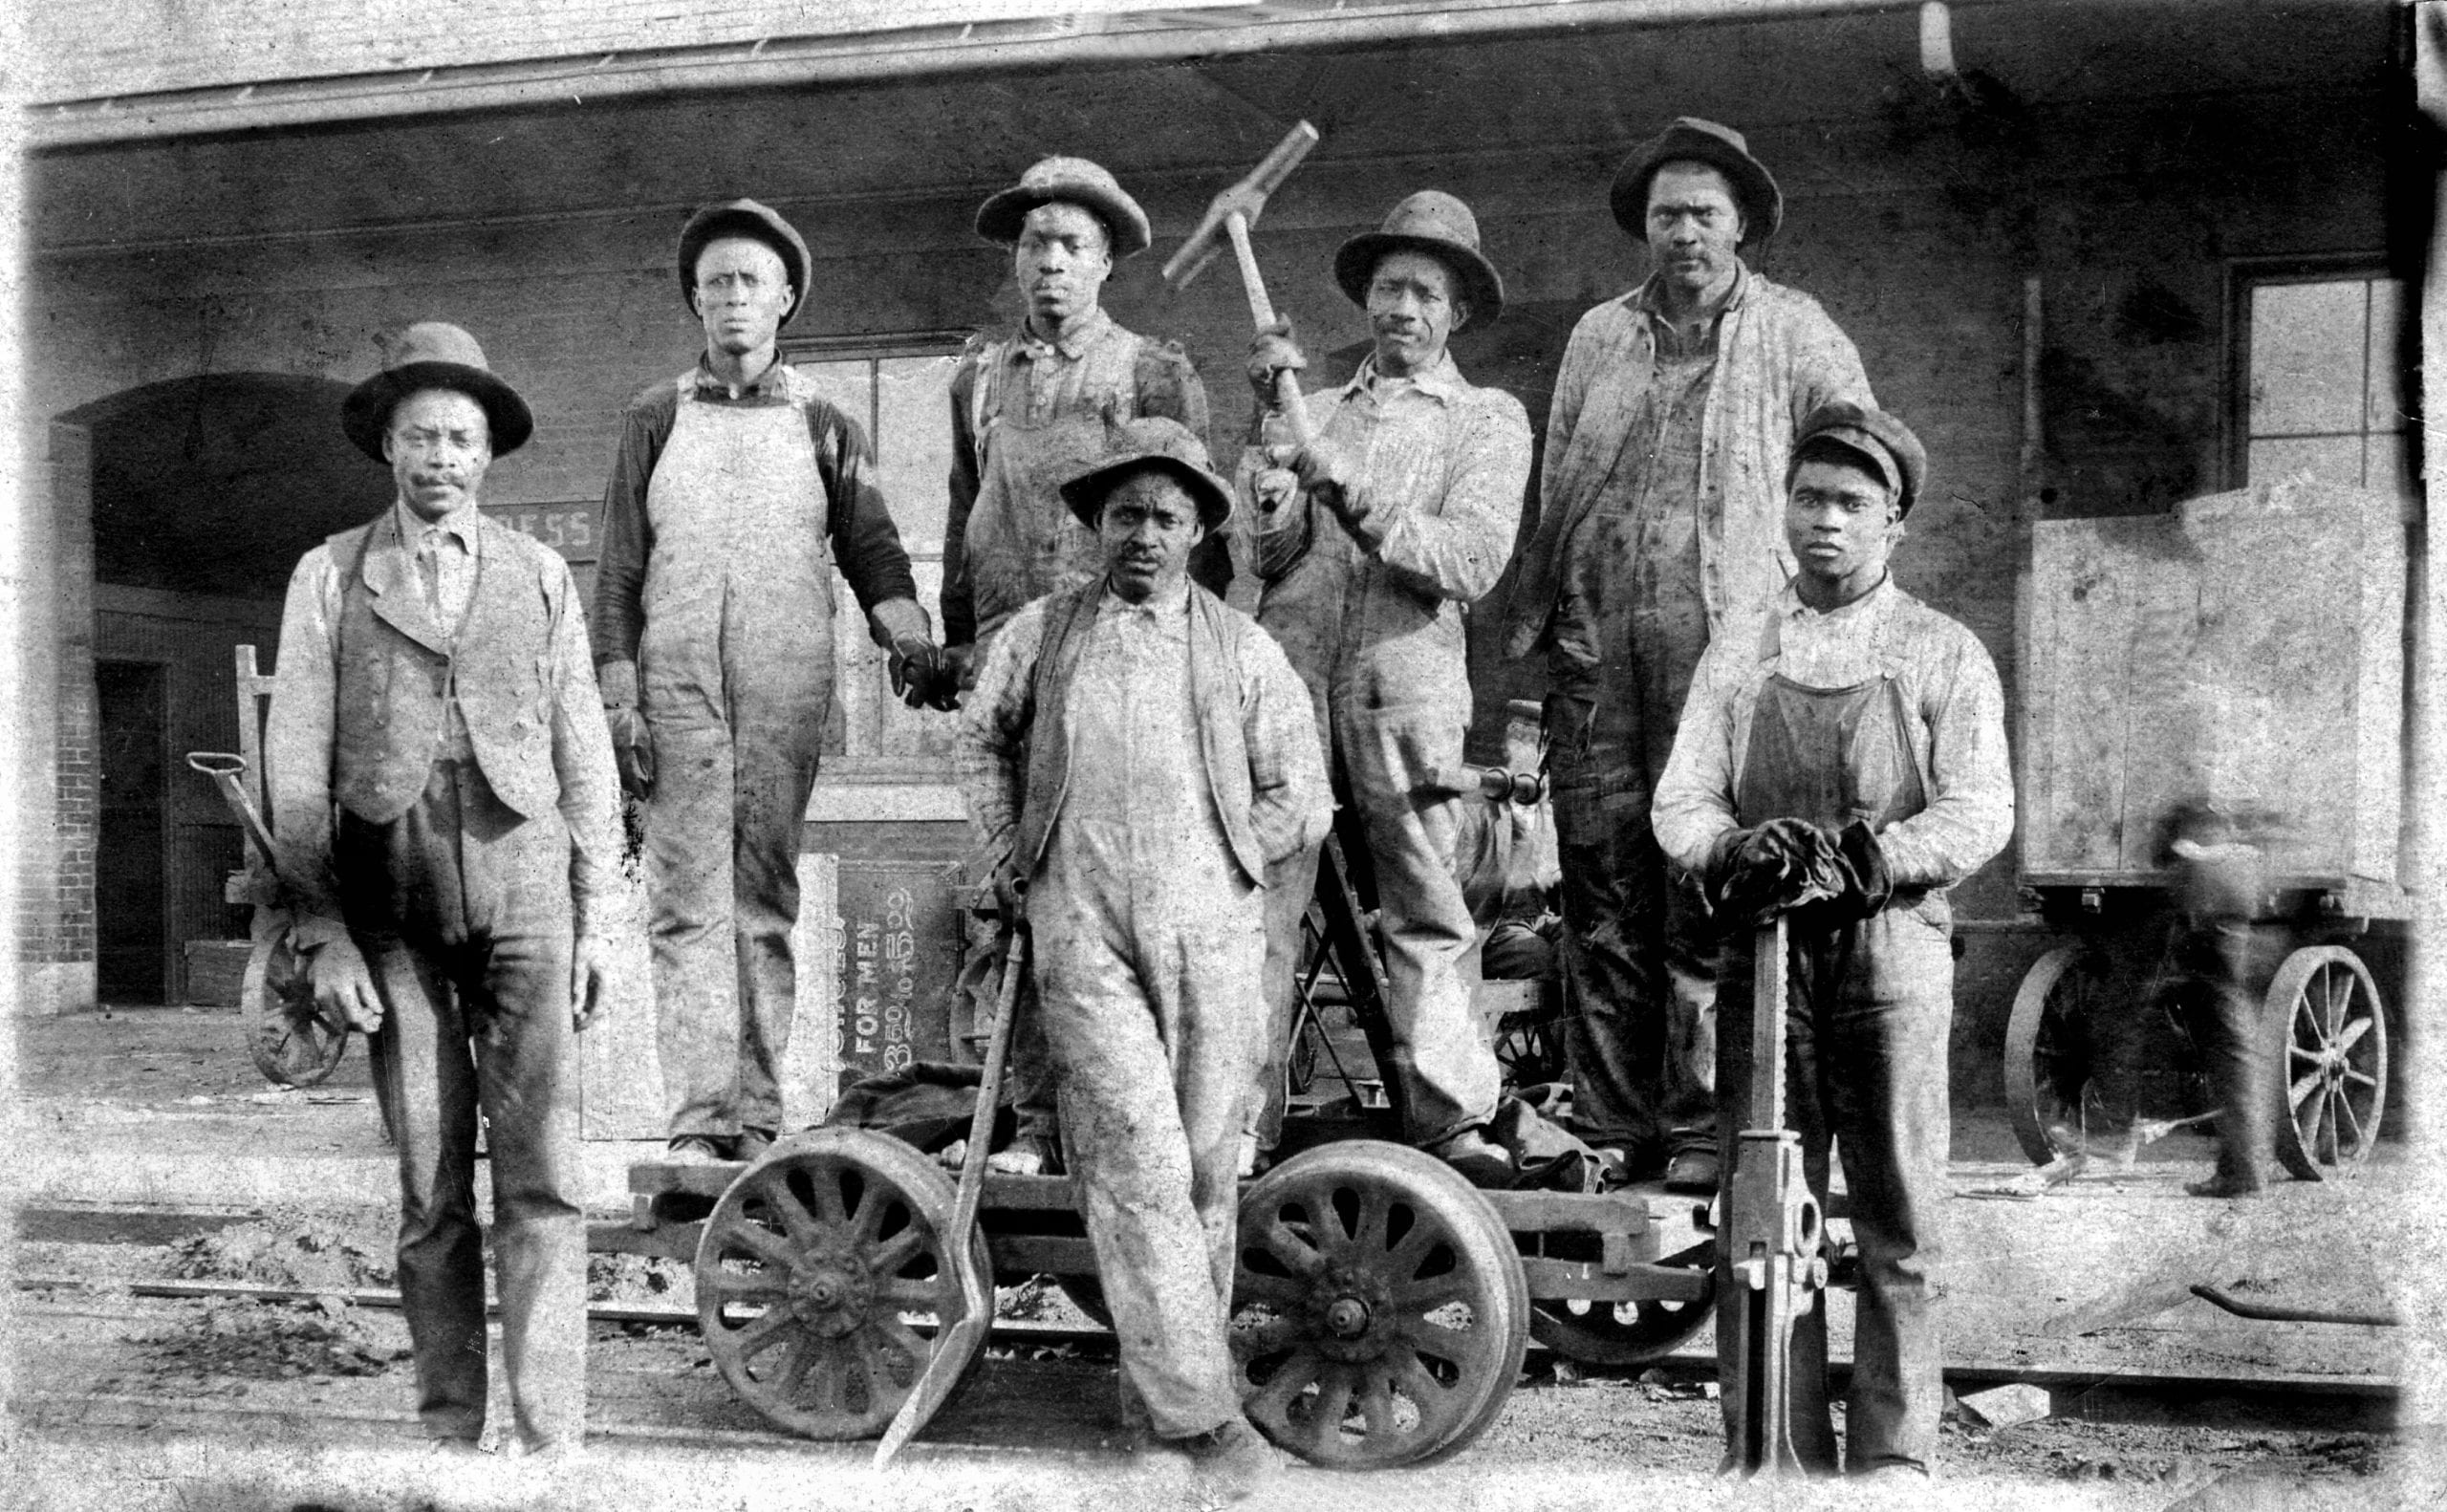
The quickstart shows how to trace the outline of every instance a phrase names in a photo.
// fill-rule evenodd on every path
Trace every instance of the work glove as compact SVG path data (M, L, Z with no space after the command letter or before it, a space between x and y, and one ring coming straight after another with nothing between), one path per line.
M1276 466L1291 470L1302 489L1326 506L1346 529L1364 548L1373 551L1381 532L1368 529L1369 508L1355 498L1351 486L1356 479L1357 467L1348 451L1321 435L1305 444L1286 443L1267 447L1267 459Z
M1881 844L1865 821L1854 819L1834 837L1841 885L1838 896L1827 906L1830 914L1841 916L1845 921L1869 918L1885 909L1895 890L1891 871Z
M972 642L942 647L941 655L942 675L945 684L955 694L974 686L976 674L975 648Z
M1833 835L1805 819L1784 817L1769 820L1753 830L1737 832L1738 840L1730 846L1721 842L1711 863L1710 900L1715 909L1740 927L1760 927L1781 914L1837 896L1839 860Z
M650 731L638 704L637 669L634 660L605 661L596 669L617 769L623 792L641 801L651 795L655 771Z
M957 706L957 685L944 685L942 651L934 640L930 619L914 599L894 598L876 605L870 612L870 620L877 638L890 650L889 670L893 691L911 708L931 707L946 711Z
M1260 409L1277 408L1280 398L1279 373L1304 371L1309 364L1295 343L1290 319L1284 317L1258 331L1252 342L1245 371Z

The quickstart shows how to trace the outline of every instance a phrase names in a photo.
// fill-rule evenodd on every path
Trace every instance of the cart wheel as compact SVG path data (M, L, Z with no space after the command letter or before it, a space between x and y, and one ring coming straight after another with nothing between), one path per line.
M2067 1152L2060 1142L2061 1131L2081 1129L2084 1089L2091 1074L2085 1026L2102 987L2084 944L2068 944L2049 949L2031 965L2017 990L2009 1019L2003 1069L2009 1112L2017 1138L2026 1157L2043 1166Z
M275 1085L292 1088L313 1087L328 1079L343 1058L349 1032L345 1025L336 1028L323 1019L314 1002L304 961L291 945L288 927L284 921L257 933L242 981L241 1001L248 1018L249 1053L260 1073Z
M786 1139L731 1183L705 1222L694 1267L701 1328L714 1363L738 1394L776 1426L817 1439L848 1439L880 1435L919 1379L936 1345L912 1329L906 1314L932 1314L938 1342L964 1314L962 1292L942 1235L955 1201L953 1182L934 1162L899 1140L869 1131L826 1128ZM972 1264L991 1274L982 1231L972 1237Z
M1573 1299L1543 1299L1534 1303L1529 1322L1530 1333L1540 1344L1578 1363L1610 1367L1636 1365L1659 1358L1687 1340L1712 1319L1716 1290L1713 1242L1702 1242L1665 1258L1660 1264L1694 1269L1703 1288L1695 1297L1648 1299L1617 1303Z
M2299 1178L2314 1180L2351 1170L2369 1157L2378 1135L2385 1104L2388 1063L2384 1007L2374 981L2360 958L2344 946L2325 945L2296 950L2284 960L2267 991L2264 1012L2279 1040L2281 1114L2276 1121L2276 1152L2283 1164Z
M1495 1420L1515 1381L1527 1343L1528 1295L1512 1238L1487 1200L1448 1167L1418 1151L1373 1140L1350 1140L1313 1148L1269 1172L1247 1189L1242 1202L1232 1346L1247 1415L1270 1440L1312 1462L1335 1468L1374 1468L1432 1463L1466 1447Z
M1559 1003L1543 1003L1539 1006L1504 1014L1497 1022L1492 1048L1505 1088L1520 1088L1565 1079L1566 1071L1562 1007Z

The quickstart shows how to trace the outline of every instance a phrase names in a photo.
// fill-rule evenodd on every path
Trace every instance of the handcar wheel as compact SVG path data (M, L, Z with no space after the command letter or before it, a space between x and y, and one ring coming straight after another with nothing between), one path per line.
M1527 1287L1511 1235L1487 1200L1451 1169L1420 1152L1377 1141L1352 1139L1313 1148L1275 1168L1247 1188L1241 1202L1232 1346L1246 1414L1271 1441L1311 1462L1334 1468L1366 1469L1432 1463L1461 1451L1491 1425L1512 1389L1526 1350L1529 1307Z
M1643 1299L1634 1303L1544 1298L1534 1303L1529 1322L1530 1333L1540 1344L1578 1363L1617 1368L1644 1363L1665 1356L1713 1318L1716 1284L1713 1242L1702 1242L1665 1258L1660 1264L1692 1268L1705 1281L1697 1297Z
M2298 1177L2314 1180L2351 1170L2368 1158L2378 1137L2387 1091L2388 1058L2384 1006L2371 974L2354 952L2342 946L2327 945L2296 950L2284 961L2269 985L2263 1012L2277 1045L2279 1115L2274 1126L2276 1152L2282 1163Z
M743 1400L782 1429L821 1440L878 1436L888 1424L965 1307L943 1232L956 1199L952 1181L934 1162L897 1138L868 1131L827 1128L786 1139L732 1181L706 1220L694 1264L699 1318L714 1364ZM990 1260L981 1232L971 1235L971 1263L990 1276ZM910 1314L931 1314L935 1338L921 1338L909 1324Z
M324 1019L315 1004L304 959L292 948L285 914L258 929L242 980L241 1002L246 1015L249 1054L258 1070L277 1087L307 1088L322 1083L335 1071L345 1052L349 1032L345 1025L336 1027Z
M2008 1109L2016 1137L2027 1158L2044 1166L2074 1147L2063 1142L2069 1132L2078 1142L2083 1114L2083 1093L2091 1074L2086 1015L2096 1009L2101 983L2085 944L2067 944L2046 951L2027 971L2017 991L2009 1019L2003 1067Z

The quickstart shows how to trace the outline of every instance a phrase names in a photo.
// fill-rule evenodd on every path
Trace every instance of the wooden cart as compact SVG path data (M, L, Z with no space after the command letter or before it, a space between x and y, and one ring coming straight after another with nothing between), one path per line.
M2027 1156L2045 1164L2079 1139L2091 1096L2101 1016L2153 1012L2157 996L2150 934L2163 926L2172 877L2156 864L2157 829L2177 803L2203 802L2263 820L2264 894L2253 926L2254 966L2276 1066L2277 1156L2293 1174L2313 1180L2366 1160L2378 1135L2388 1090L2388 1011L2363 954L2372 930L2398 931L2411 911L2398 868L2404 792L2405 519L2393 496L2295 480L2196 499L2168 515L2043 522L2034 527L2021 681L2022 882L2050 925L2079 938L2045 953L2023 980L2009 1020L2004 1075L2015 1130Z

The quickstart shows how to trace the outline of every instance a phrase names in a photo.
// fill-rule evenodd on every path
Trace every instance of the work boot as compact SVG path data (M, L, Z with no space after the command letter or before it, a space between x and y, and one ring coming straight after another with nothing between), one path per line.
M1198 1478L1225 1501L1245 1500L1284 1469L1283 1456L1245 1418L1235 1418L1211 1431L1171 1441L1190 1456Z
M1504 1148L1489 1141L1480 1128L1472 1127L1454 1134L1432 1147L1428 1152L1450 1166L1475 1186L1486 1189L1503 1190L1511 1186L1515 1173L1510 1156Z
M676 1135L668 1141L665 1163L680 1165L705 1165L725 1163L726 1158L715 1137L702 1134Z
M1716 1150L1695 1146L1671 1155L1665 1169L1663 1183L1667 1191L1692 1193L1714 1193L1720 1184L1721 1163Z
M753 1162L761 1158L771 1147L775 1139L774 1131L752 1127L744 1127L734 1143L734 1159L746 1162Z

